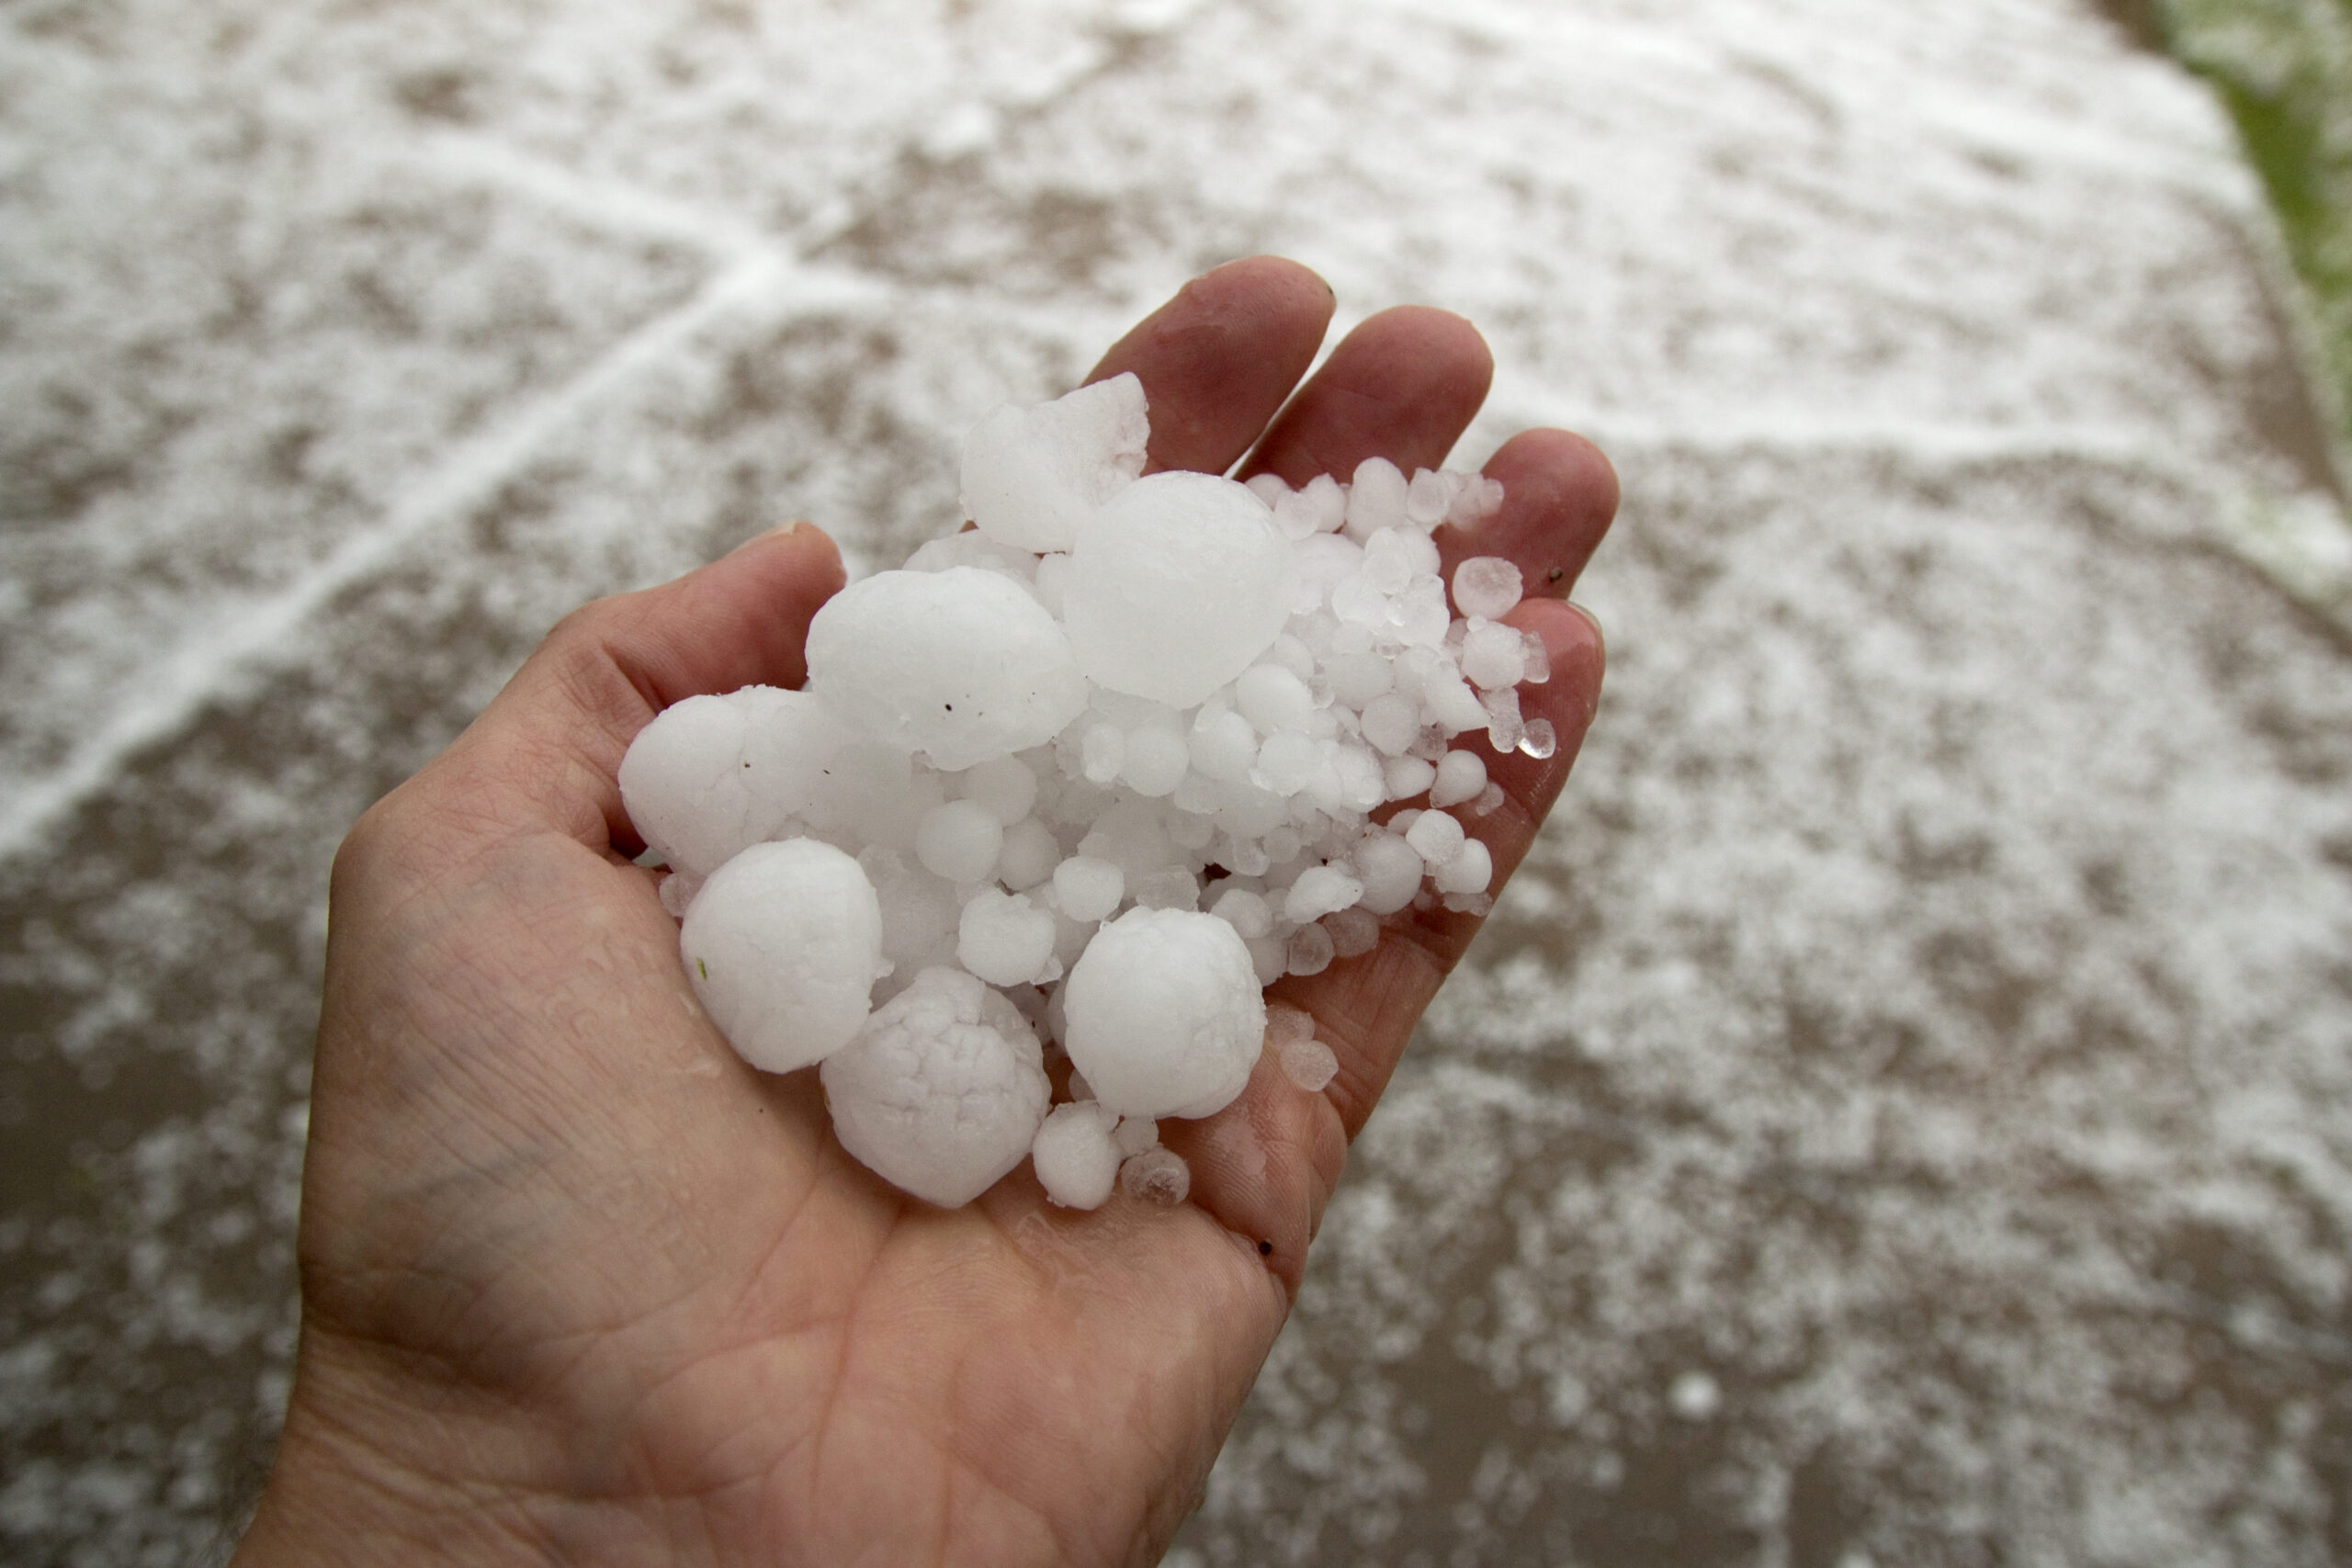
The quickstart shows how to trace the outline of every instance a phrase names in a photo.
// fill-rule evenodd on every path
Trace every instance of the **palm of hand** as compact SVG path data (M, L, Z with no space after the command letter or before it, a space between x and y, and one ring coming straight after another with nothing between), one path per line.
M372 812L340 856L303 1218L305 1339L284 1455L245 1551L257 1560L334 1517L345 1558L357 1540L420 1541L448 1556L993 1562L1152 1561L1180 1522L1281 1323L1342 1157L1429 997L1476 925L1443 913L1392 919L1378 950L1280 992L1315 1013L1343 1069L1328 1092L1304 1093L1263 1062L1241 1100L1212 1119L1163 1128L1194 1169L1193 1201L1165 1212L1121 1196L1091 1215L1052 1209L1024 1168L965 1211L943 1212L901 1196L852 1161L831 1137L813 1074L768 1078L741 1065L702 1016L676 964L675 929L640 870L612 781L627 739L667 701L757 681L796 684L806 619L840 580L829 543L808 528L767 538L679 582L573 616L452 751ZM1440 461L1485 393L1485 350L1464 325L1431 311L1389 311L1355 332L1268 431L1329 320L1328 293L1298 268L1259 261L1212 273L1120 344L1096 374L1136 369L1153 400L1155 464L1222 470L1256 442L1254 465L1298 479L1384 451L1409 467ZM1473 553L1506 553L1564 593L1614 509L1606 465L1575 438L1533 432L1496 456L1510 507ZM1587 622L1548 601L1516 614L1554 647L1555 680L1537 694L1564 739L1558 757L1497 766L1510 800L1482 827L1502 871L1515 863L1564 777L1598 693L1600 645Z

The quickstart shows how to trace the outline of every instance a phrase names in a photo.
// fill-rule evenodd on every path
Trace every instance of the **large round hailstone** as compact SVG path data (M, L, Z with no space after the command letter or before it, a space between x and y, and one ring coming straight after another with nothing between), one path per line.
M796 839L754 845L729 861L709 877L685 915L680 940L684 964L702 1005L738 1053L753 1066L779 1074L816 1063L851 1042L866 1021L872 987L881 965L882 919L875 888L854 858L818 840Z
M1087 946L1064 983L1065 1043L1072 1062L1102 1104L1124 1116L1146 1119L1205 1117L1240 1094L1260 1055L1266 1010L1250 950L1230 923L1211 913L1137 908L1102 927Z
M981 421L966 439L961 469L961 503L982 536L1034 553L1069 551L1080 527L1105 501L1141 474L1148 432L1145 394L1138 378L1128 373L1083 388L1039 407L1002 407Z
M986 1190L1026 1156L1048 1110L1049 1092L1040 1044L1029 1024L1002 995L959 970L936 966L922 971L904 991L876 1011L853 1043L826 1059L820 1072L836 1134L851 1155L900 1189L941 1207L958 1207Z
M997 572L962 566L936 572L885 571L850 586L829 601L813 618L807 640L808 687L831 711L875 738L907 751L924 752L938 770L956 771L1040 744L1058 734L1087 705L1086 687L1063 629L1020 584Z
M721 696L693 696L661 710L621 756L621 801L640 838L673 869L706 877L745 849L777 833L791 808L782 801L789 782L769 777L759 733L800 694L771 686L747 686Z
M1064 595L1064 619L1080 668L1088 678L1111 690L1159 701L1180 709L1194 706L1255 662L1283 631L1288 612L1289 555L1268 506L1244 485L1213 475L1173 470L1138 479L1121 491L1079 531Z

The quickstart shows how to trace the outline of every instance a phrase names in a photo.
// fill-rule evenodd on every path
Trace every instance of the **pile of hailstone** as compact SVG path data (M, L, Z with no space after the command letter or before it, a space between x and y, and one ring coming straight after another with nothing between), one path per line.
M818 613L808 635L806 690L757 687L687 699L661 713L627 752L619 782L634 827L673 873L662 884L693 987L733 1047L755 1067L780 1073L816 1064L843 1146L899 1189L944 1207L969 1201L1028 1156L1054 1202L1091 1209L1117 1186L1165 1203L1182 1200L1190 1177L1157 1135L1159 1119L1207 1116L1236 1099L1266 1047L1303 1089L1321 1089L1337 1066L1304 1012L1265 1004L1261 987L1372 949L1383 917L1413 906L1485 912L1493 866L1453 808L1483 816L1501 800L1476 747L1549 756L1553 728L1521 716L1516 686L1548 677L1543 643L1499 620L1521 596L1518 569L1498 557L1465 559L1444 583L1433 528L1474 526L1500 504L1500 485L1469 473L1400 470L1382 458L1304 487L1173 471L1140 478L1148 428L1141 384L1127 374L1036 408L1000 410L974 429L964 454L961 500L974 528L923 545L903 566L849 585ZM1069 1057L1070 1102L1052 1107L1045 1041Z

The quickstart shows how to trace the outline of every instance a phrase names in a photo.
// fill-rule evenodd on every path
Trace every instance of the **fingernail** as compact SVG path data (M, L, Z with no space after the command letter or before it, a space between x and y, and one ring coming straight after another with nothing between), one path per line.
M761 531L734 547L729 554L741 553L778 536L786 536L804 528L813 527L811 524L802 520L771 526Z
M1600 642L1605 653L1606 646L1606 634L1597 616L1586 606L1572 600L1562 601L1586 621Z

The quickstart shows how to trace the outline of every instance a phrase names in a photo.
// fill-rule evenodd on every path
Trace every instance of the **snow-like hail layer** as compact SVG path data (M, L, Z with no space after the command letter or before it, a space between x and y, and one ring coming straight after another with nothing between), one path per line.
M973 525L838 593L810 625L806 692L758 687L679 702L647 727L626 755L619 782L634 825L673 872L662 887L698 997L741 1055L768 1071L818 1063L843 1146L907 1192L948 1206L974 1198L1029 1154L1054 1202L1091 1209L1120 1187L1152 1201L1180 1201L1189 1179L1155 1123L1213 1114L1238 1096L1270 1041L1283 1073L1311 1092L1330 1080L1337 1059L1288 1017L1272 1038L1261 987L1370 951L1384 918L1416 906L1485 912L1493 863L1453 807L1482 816L1500 795L1476 745L1547 757L1556 742L1548 723L1522 716L1516 687L1549 676L1544 644L1502 619L1521 600L1520 572L1500 558L1471 557L1442 580L1434 528L1473 529L1500 505L1500 485L1472 473L1403 471L1382 458L1303 486L1177 471L1139 478L1148 425L1141 384L1124 375L1038 408L999 410L977 426L966 449L963 498ZM1049 1116L1039 1030L1069 1058L1074 1111Z

